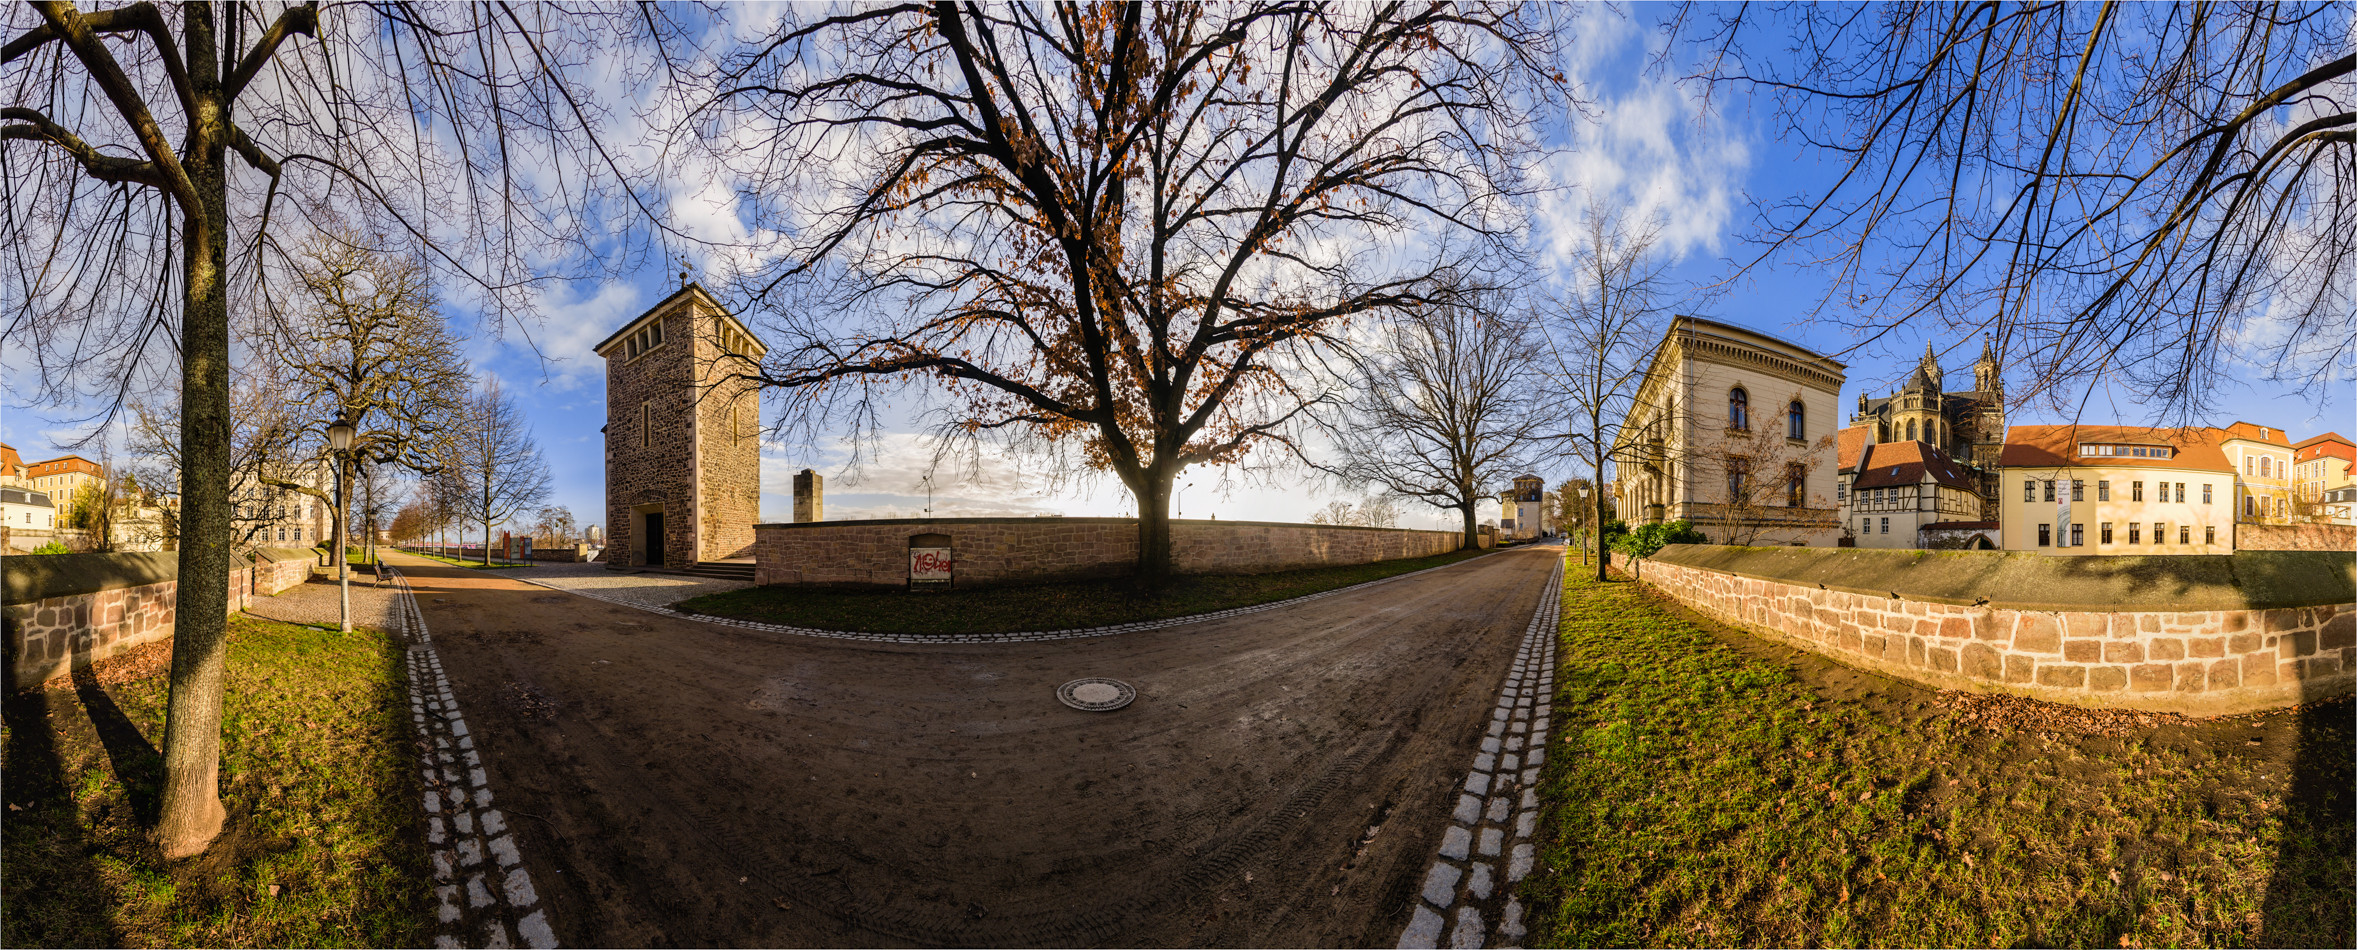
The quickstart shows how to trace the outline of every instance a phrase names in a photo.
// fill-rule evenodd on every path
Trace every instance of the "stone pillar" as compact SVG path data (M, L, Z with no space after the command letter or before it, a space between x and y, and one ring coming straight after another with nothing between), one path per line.
M797 523L824 521L823 478L807 467L793 478L793 521Z

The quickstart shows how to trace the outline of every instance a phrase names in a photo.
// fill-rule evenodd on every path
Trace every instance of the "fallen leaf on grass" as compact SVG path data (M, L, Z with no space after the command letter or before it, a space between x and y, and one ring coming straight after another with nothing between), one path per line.
M1963 853L1961 857L1963 861L1968 867L1977 868L1976 863L1970 853Z

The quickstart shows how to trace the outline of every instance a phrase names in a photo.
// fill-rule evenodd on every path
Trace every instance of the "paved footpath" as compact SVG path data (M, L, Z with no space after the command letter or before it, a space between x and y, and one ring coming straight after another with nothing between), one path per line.
M572 945L1053 945L1358 946L1390 944L1423 913L1503 922L1503 886L1520 836L1512 802L1493 819L1492 792L1517 792L1531 780L1528 751L1548 661L1529 633L1559 587L1561 547L1514 548L1424 573L1276 605L1126 629L1040 632L978 642L899 642L712 621L592 593L559 593L522 576L400 562L418 614L418 716L437 755L427 774L453 863L441 887L456 887L454 940L536 942L535 920ZM1138 699L1115 713L1078 712L1055 700L1058 685L1092 675L1128 681ZM1436 821L1464 804L1466 759L1492 739L1479 813L1460 826ZM1456 849L1463 834L1461 873L1446 904L1422 904L1435 853ZM534 889L508 891L505 836ZM1498 719L1497 681L1510 667L1520 693ZM1470 890L1481 863L1491 866L1488 897ZM467 833L487 857L468 866Z
M1446 934L1449 947L1518 946L1526 934L1522 907L1511 889L1532 870L1538 809L1537 785L1546 757L1562 573L1559 564L1539 610L1534 614L1445 829L1437 855L1424 877L1416 908L1397 946L1404 948L1435 948Z
M406 578L396 568L392 572L398 622L405 639L414 727L417 731L429 855L437 907L437 947L511 947L517 939L526 947L551 948L559 945L503 813L494 806L488 776Z

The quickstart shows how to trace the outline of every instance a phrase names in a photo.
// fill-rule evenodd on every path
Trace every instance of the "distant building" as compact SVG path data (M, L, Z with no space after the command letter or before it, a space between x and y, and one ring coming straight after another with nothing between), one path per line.
M2245 523L2283 524L2292 520L2292 463L2295 453L2284 430L2240 421L2218 430L2218 446L2233 469L2235 480L2233 504L2236 520Z
M602 341L594 350L606 360L608 413L605 429L607 563L614 568L655 565L686 569L700 562L749 556L760 511L759 388L731 374L756 368L767 348L700 286L689 283Z
M0 487L27 488L31 487L26 481L28 468L14 448L4 443L0 443Z
M2357 483L2357 444L2335 432L2328 432L2300 441L2294 445L2293 472L2293 494L2296 500L2311 503L2321 502L2328 491Z
M2237 488L2236 464L2221 447L2225 431L2203 427L2173 428L2077 425L2011 426L2001 454L2003 548L2057 555L2108 555L2223 554L2233 552Z
M1935 446L1921 441L1866 443L1862 426L1843 430L1836 490L1842 523L1855 546L1871 548L1926 548L1950 540L1962 546L1993 549L2001 544L1997 522L1981 520L1982 502L1978 478Z
M1513 479L1513 488L1500 494L1501 510L1499 526L1501 539L1530 539L1551 533L1554 527L1551 513L1547 511L1544 480L1538 476L1526 474Z
M231 493L235 525L247 545L309 547L331 542L335 515L332 503L314 495L264 483L258 477L248 474L240 476ZM270 474L273 480L290 482L334 496L334 476L327 464L315 462L283 467Z
M21 486L47 494L54 504L60 524L70 520L77 494L84 489L102 485L105 477L103 465L69 454L54 459L25 466Z
M1677 316L1657 348L1611 449L1617 475L1613 483L1615 513L1632 524L1686 520L1715 542L1744 537L1757 544L1832 546L1839 534L1833 465L1831 442L1845 367L1842 363L1766 334L1706 319Z
M1865 443L1923 442L1959 464L1977 485L1983 508L1972 520L1996 519L1999 498L1995 470L2006 431L2001 367L1991 345L1987 343L1973 366L1973 389L1947 392L1937 355L1929 344L1914 373L1890 396L1869 399L1862 391L1848 426L1863 429Z
M16 487L0 487L0 524L12 529L40 531L51 531L57 527L57 513L49 496L42 492Z

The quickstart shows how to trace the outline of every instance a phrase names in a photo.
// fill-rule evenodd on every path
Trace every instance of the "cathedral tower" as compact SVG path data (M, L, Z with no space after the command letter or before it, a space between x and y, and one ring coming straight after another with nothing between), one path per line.
M699 562L748 556L760 514L759 388L734 375L756 368L767 348L696 283L689 284L628 323L594 349L606 361L608 416L605 434L607 558L610 567L659 566L683 570Z

